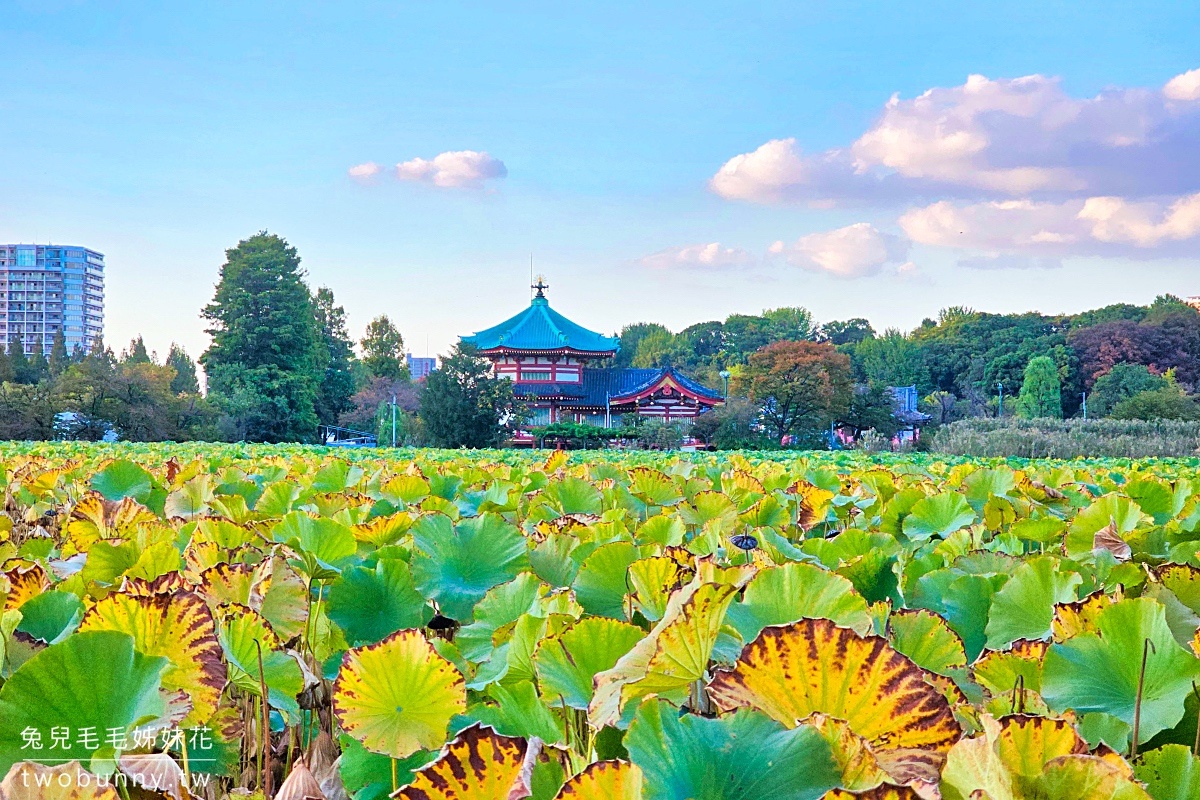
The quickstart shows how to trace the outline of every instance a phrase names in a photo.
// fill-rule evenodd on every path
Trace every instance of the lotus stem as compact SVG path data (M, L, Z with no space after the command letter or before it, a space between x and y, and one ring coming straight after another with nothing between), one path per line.
M1200 690L1195 682L1192 683L1193 693L1197 700L1197 728L1193 748L1193 756L1200 755Z
M255 640L258 661L262 708L262 732L261 736L262 760L260 787L264 792L265 797L270 798L272 794L273 784L271 768L270 739L270 726L268 696L268 692L265 680L261 640Z
M1143 653L1135 702L1135 710L1132 731L1132 740L1130 752L1130 762L1136 760L1140 727L1141 706L1143 696L1145 676L1149 653L1153 650L1156 654L1156 648L1148 637L1144 641Z
M391 777L392 793L394 794L398 789L398 764L395 758L390 758L391 766Z

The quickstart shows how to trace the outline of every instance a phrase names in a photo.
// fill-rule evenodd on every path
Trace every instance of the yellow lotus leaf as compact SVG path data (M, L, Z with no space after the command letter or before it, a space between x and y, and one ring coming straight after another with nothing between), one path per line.
M527 797L529 792L513 791L525 781L523 775L527 745L524 739L501 736L491 729L476 725L466 729L444 749L439 758L416 774L412 783L393 795L398 800L506 800L511 797Z
M654 622L662 617L672 592L680 588L680 579L683 569L674 558L658 556L635 561L628 569L628 581L633 593L635 602L638 608L649 621Z
M1042 774L1046 764L1052 760L1067 755L1087 753L1088 749L1086 742L1081 738L1072 725L1064 720L1013 714L1000 720L1000 727L994 746L1001 762L1014 776L1031 777Z
M93 542L104 539L126 538L135 531L138 525L160 521L152 511L131 498L127 497L115 502L106 500L94 491L81 499L72 510L66 526L67 537L77 552L86 552Z
M256 610L261 610L264 595L270 584L270 560L257 567L245 564L222 563L208 569L201 573L201 592L213 607L228 604L242 605Z
M684 689L704 676L727 609L739 586L700 582L700 577L671 596L662 618L651 631L610 669L594 676L595 691L588 711L589 721L595 729L614 724L620 719L622 708L631 700L654 694L662 694Z
M846 723L823 714L815 714L805 722L816 729L829 744L833 758L842 774L841 787L851 791L862 791L874 788L887 781L888 776L879 765L874 752L867 741L853 732Z
M1123 768L1101 757L1089 755L1071 755L1058 758L1047 764L1044 773L1021 795L1022 799L1039 800L1046 798L1058 800L1152 800L1151 796L1142 785L1128 775L1128 768Z
M433 749L443 745L451 717L466 710L466 690L463 676L452 664L440 656L419 630L401 630L377 643L347 651L333 690L333 708L343 729L369 749L398 759L404 758L421 749Z
M191 702L192 708L185 720L185 727L204 724L215 711L226 681L226 669L212 614L204 600L193 592L182 591L172 594L142 596L114 593L99 601L85 613L79 631L117 631L133 636L136 650L147 655L165 657L171 665L163 674L162 684L165 689L183 691Z
M765 494L765 488L760 480L749 472L740 469L734 471L724 485L739 490L744 493L758 494L760 495Z
M1025 692L1040 693L1041 685L1042 663L1050 643L1038 640L1017 640L1005 651L986 651L972 666L973 679L994 696L1014 691L1018 687Z
M1052 625L1053 638L1055 642L1062 642L1084 632L1098 632L1097 620L1103 610L1121 599L1121 595L1107 595L1101 589L1076 602L1056 605Z
M835 495L829 491L818 487L806 481L800 480L788 487L787 493L796 496L797 510L797 526L807 532L825 519L830 505Z
M1195 655L1200 656L1200 629L1198 629L1191 642L1191 649Z
M120 588L121 593L130 595L147 597L159 595L168 595L183 591L192 591L196 589L180 572L169 572L148 580L141 578L125 578Z
M413 518L403 512L389 516L378 517L368 522L354 525L351 528L356 541L379 547L395 543L407 532L413 523Z
M823 795L822 800L922 800L930 796L920 794L914 789L907 786L883 785L870 790L857 792L835 789Z
M27 600L48 590L51 585L49 574L39 565L35 564L29 567L17 568L3 574L9 585L9 590L3 607L5 611L19 609Z
M958 740L962 732L944 695L926 681L926 673L879 636L863 636L824 619L805 619L787 626L769 627L744 649L734 669L718 673L708 688L715 704L725 712L740 708L758 709L787 726L794 726L816 712L846 721L854 732L868 740L876 751L893 748L920 748L945 751Z
M642 800L643 775L637 766L624 761L612 760L592 763L582 772L568 780L557 795L557 800Z
M739 590L754 577L757 572L757 567L745 564L728 567L718 565L712 557L696 559L696 574L701 582L734 586Z
M28 762L18 762L10 770L0 785L0 797L4 800L121 800L111 780L101 787L99 777L88 772L78 760L67 763L51 766Z

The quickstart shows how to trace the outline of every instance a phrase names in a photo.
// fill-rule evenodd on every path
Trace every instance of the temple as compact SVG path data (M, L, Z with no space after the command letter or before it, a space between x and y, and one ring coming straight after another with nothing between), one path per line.
M531 411L528 426L541 426L557 422L577 422L612 428L621 425L626 414L638 414L670 423L690 423L696 416L724 402L721 395L670 367L645 369L612 367L612 361L619 349L619 339L585 329L552 309L546 297L544 279L539 278L532 288L537 291L527 309L495 326L461 339L491 361L496 376L513 380L516 395L528 398Z

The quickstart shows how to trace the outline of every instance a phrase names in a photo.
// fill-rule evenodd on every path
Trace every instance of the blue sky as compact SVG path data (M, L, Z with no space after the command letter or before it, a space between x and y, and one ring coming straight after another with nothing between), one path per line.
M346 308L356 337L374 314L392 315L415 354L443 351L457 335L488 327L527 303L530 253L551 284L551 301L569 316L605 332L644 319L673 327L781 305L805 305L821 320L866 316L878 327L910 328L949 304L996 310L1072 311L1118 301L1145 302L1159 293L1200 294L1200 71L1200 9L1192 3L925 3L629 4L162 3L0 0L0 241L79 243L108 256L108 340L119 349L138 331L161 353L175 339L197 355L207 343L198 311L209 300L225 248L263 228L297 245L313 285L329 285Z

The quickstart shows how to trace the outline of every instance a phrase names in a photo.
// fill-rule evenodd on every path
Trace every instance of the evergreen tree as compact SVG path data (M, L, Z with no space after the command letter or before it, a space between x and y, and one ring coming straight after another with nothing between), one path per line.
M123 355L122 362L131 364L142 363L153 363L153 360L148 352L144 342L143 338L140 334L132 340L128 349Z
M344 308L336 304L332 290L322 286L313 298L314 313L320 339L318 355L321 379L316 406L318 418L324 424L336 424L340 415L354 406L351 399L355 392L355 382L353 372L353 343L348 333Z
M4 347L0 345L0 384L14 382L15 378L12 363Z
M370 322L360 343L363 353L363 364L368 370L371 376L396 380L408 377L408 371L404 356L404 343L401 334L386 315L381 315Z
M523 414L523 406L514 398L511 381L494 377L491 365L486 359L477 356L474 348L459 343L448 357L442 359L440 368L428 376L426 386L421 396L420 415L431 444L442 447L469 447L474 448L498 446L518 425Z
M202 310L213 342L200 360L208 376L209 391L224 411L223 430L227 438L265 442L308 441L314 439L318 422L315 407L320 380L316 370L318 338L310 294L304 280L297 251L282 238L263 231L229 249L213 301Z
M1044 418L1062 418L1061 385L1057 367L1053 359L1047 356L1038 356L1030 360L1025 369L1024 376L1017 403L1017 415L1025 419Z
M29 360L30 378L29 383L34 384L40 383L49 376L49 365L43 350L42 338L39 334L35 339L31 355Z
M19 334L10 341L8 354L13 374L13 381L20 384L29 384L34 383L32 369L24 348L23 342Z
M61 327L55 332L48 362L49 370L51 377L57 377L70 365L71 359L66 347L65 337Z
M175 371L175 375L170 384L171 391L175 394L199 394L199 384L194 362L182 347L172 342L166 361L166 366L172 367Z

